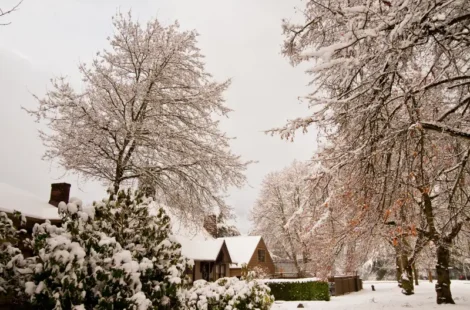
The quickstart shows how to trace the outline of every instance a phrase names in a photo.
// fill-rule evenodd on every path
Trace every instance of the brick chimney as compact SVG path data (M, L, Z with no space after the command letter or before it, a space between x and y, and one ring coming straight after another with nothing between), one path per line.
M218 237L217 224L217 216L215 215L210 215L206 217L205 216L203 227L210 233L212 237L216 238Z
M58 207L58 204L63 201L63 202L68 203L69 201L70 189L71 185L67 183L54 183L52 184L51 185L51 193L49 203L50 204L55 206Z

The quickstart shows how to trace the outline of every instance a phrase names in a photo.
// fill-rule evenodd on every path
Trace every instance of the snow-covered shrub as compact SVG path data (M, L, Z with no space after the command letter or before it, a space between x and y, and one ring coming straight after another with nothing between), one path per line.
M255 279L266 279L270 278L269 270L265 267L259 266L255 266L249 271L247 276L250 278Z
M207 282L204 280L198 280L194 282L192 288L185 292L185 305L188 310L208 310L237 309L242 310L251 309L268 310L272 304L274 300L270 293L270 288L260 282L255 280L249 281L234 278L221 278L214 282Z
M35 264L30 266L34 271L33 280L26 283L25 292L30 295L34 306L46 309L71 309L75 307L103 309L147 309L151 308L168 309L180 309L177 291L185 281L184 272L188 265L188 261L180 256L180 245L174 241L170 235L170 220L163 210L153 205L152 200L145 197L140 192L129 190L120 192L116 195L111 194L109 199L96 203L90 209L83 209L80 201L74 200L67 204L59 203L59 211L64 215L62 228L52 225L48 222L34 227L32 244L37 255Z
M266 279L270 277L269 271L267 267L257 266L256 266L252 268L247 266L249 265L245 264L242 264L241 267L241 278L242 280L251 281L257 279Z
M21 241L20 234L26 232L16 228L13 222L6 213L0 211L0 298L3 297L11 302L20 303L23 301L23 294L24 290L22 288L27 277L31 272L27 267L29 263L29 259L25 259L19 247ZM14 216L24 224L25 219L20 213L16 212Z

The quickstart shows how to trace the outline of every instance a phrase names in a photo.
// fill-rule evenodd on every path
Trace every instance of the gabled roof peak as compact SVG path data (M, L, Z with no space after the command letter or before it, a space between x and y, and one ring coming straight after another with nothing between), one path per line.
M237 236L233 237L220 238L217 240L225 240L226 244L233 263L237 263L239 267L243 264L248 264L250 260L255 252L262 238L261 236Z

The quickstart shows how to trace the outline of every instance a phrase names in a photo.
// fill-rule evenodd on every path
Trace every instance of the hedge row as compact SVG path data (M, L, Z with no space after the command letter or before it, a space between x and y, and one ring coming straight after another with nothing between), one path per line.
M271 288L271 293L275 298L275 300L294 301L298 301L302 300L304 301L321 300L328 301L330 300L329 289L328 283L319 281L311 281L309 282L271 282L265 283Z

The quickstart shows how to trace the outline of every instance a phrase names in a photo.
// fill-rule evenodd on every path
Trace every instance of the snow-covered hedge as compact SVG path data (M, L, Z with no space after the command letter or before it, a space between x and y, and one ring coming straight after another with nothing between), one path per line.
M270 293L270 288L258 281L254 280L249 281L245 280L239 280L236 278L222 278L214 282L207 282L203 280L194 281L192 288L185 292L185 305L187 310L228 310L233 309L244 310L251 309L268 310L272 304L274 300Z
M314 280L306 281L304 279L292 280L286 281L285 279L281 279L277 282L276 279L270 279L272 280L266 281L266 285L270 288L272 294L276 300L292 301L309 300L321 300L328 301L330 300L329 289L328 283L322 281L318 281Z
M22 270L21 278L27 281L20 289L28 295L30 303L37 309L181 309L179 292L186 280L184 273L190 263L180 255L180 246L170 234L170 220L163 210L152 203L152 200L145 197L139 191L122 191L99 203L95 203L92 208L83 209L80 200L72 200L69 204L59 203L59 211L63 216L62 227L57 227L48 222L34 226L31 245L35 255ZM2 276L6 271L13 272L12 268L3 269ZM16 261L10 258L6 266ZM25 263L21 256L15 260ZM22 254L12 252L17 256Z

